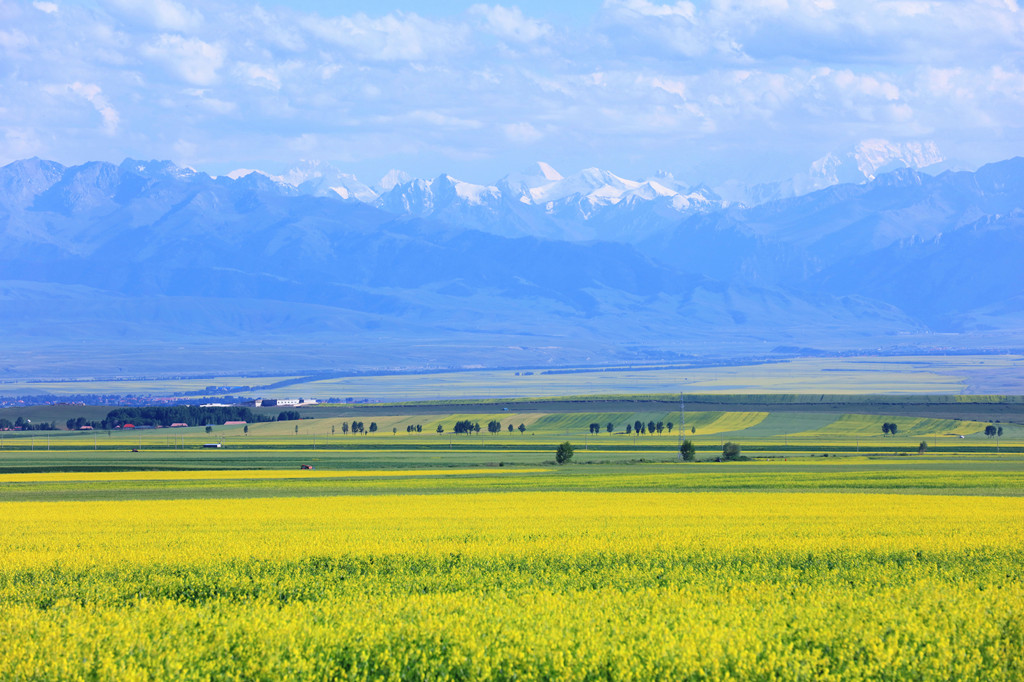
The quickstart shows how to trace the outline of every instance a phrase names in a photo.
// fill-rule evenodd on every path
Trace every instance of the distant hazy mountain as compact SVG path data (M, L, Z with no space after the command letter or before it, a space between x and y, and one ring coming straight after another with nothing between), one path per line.
M175 371L450 366L653 360L708 353L718 356L763 354L778 346L839 350L887 347L1002 347L1023 345L1024 278L1016 261L1024 249L1024 160L1015 159L968 172L946 172L935 177L907 168L750 208L727 206L705 187L685 187L666 174L636 182L594 168L566 177L543 163L484 187L442 175L430 181L384 178L378 191L318 163L277 179L255 171L216 178L166 162L89 163L71 167L31 158L0 169L0 319L4 320L0 375Z
M432 179L417 179L393 169L372 187L328 163L316 161L305 161L281 175L260 174L301 194L324 197L328 196L366 203L398 216L432 219L506 236L532 236L571 241L605 240L636 241L689 215L715 210L726 204L704 185L689 189L667 174L641 181L628 180L594 167L565 178L547 163L540 162L520 172L509 174L491 186L466 182L444 174ZM226 177L238 179L260 171L240 168Z
M712 214L692 217L641 244L642 249L677 267L683 258L688 271L706 276L843 296L855 295L890 303L935 331L956 332L971 328L981 308L1024 295L1024 270L1018 262L1024 249L1024 161L1018 158L982 167L976 172L946 172L934 177L908 168L886 173L863 185L843 184L799 197L767 203L752 208L734 207ZM1022 332L1015 324L994 325L989 320L989 327ZM696 251L700 258L686 258Z
M964 170L963 165L945 158L934 142L892 142L882 139L869 139L860 142L846 150L828 153L812 162L806 171L786 179L765 183L747 184L737 181L728 181L717 188L718 193L733 203L754 206L771 201L799 196L840 184L859 184L872 180L878 175L905 168L915 169L934 175L947 170Z

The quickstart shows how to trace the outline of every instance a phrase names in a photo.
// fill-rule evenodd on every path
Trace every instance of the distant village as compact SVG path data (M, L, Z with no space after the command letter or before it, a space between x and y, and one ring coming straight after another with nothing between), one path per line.
M253 400L245 401L238 403L205 403L200 405L200 407L232 407L236 406L249 407L304 407L318 404L318 400L301 398L295 399L266 399L258 398Z

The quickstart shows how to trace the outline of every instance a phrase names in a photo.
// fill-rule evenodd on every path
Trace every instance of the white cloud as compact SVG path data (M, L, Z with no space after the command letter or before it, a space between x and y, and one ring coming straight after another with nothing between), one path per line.
M284 17L271 14L257 4L253 9L253 18L267 40L271 44L294 52L298 52L306 49L306 45L297 26Z
M515 143L530 144L539 141L544 135L528 122L521 122L519 123L507 124L502 127L503 132L507 139Z
M280 90L281 84L279 76L274 68L253 64L243 62L239 62L236 66L235 72L251 85L265 88L273 90Z
M469 13L480 18L488 31L502 38L526 43L538 40L551 34L552 30L550 25L524 16L521 10L517 7L506 8L500 5L489 6L482 4L470 6Z
M179 35L163 34L154 42L143 46L141 51L143 55L162 63L166 69L178 75L187 82L197 85L209 85L217 80L217 70L223 65L226 50L220 45L210 44L196 38L185 38Z
M234 102L224 101L224 100L207 96L207 91L203 89L190 89L184 91L186 95L194 97L199 103L205 109L216 114L223 115L232 113L237 110L237 106Z
M893 101L899 99L900 95L899 88L890 82L882 81L872 75L858 75L849 70L843 70L832 74L835 83L841 91L849 95L861 95Z
M35 42L21 30L13 29L8 31L4 30L0 30L0 47L7 51L17 51L32 46Z
M387 168L413 156L421 165L469 158L501 170L475 179L492 182L520 160L507 160L540 140L556 163L605 163L595 159L651 159L650 163L675 169L676 159L729 158L741 164L753 148L774 159L812 151L799 166L848 141L877 137L905 140L919 132L951 150L995 149L997 154L1024 154L1019 112L1024 95L1019 56L1024 54L1024 14L1005 0L703 0L607 0L590 15L569 21L536 18L507 0L472 0L468 10L438 5L415 14L381 9L374 13L323 17L278 3L265 7L244 1L136 0L0 0L0 145L10 130L37 130L40 148L79 158L94 148L114 156L139 155L132 145L145 145L149 155L174 156L174 140L189 140L205 159L222 157L232 167L281 156L334 154L330 158L375 159ZM39 96L55 72L62 74L54 97ZM463 172L467 166L433 169Z
M606 0L604 7L613 11L633 14L644 17L655 17L660 18L679 17L694 23L696 16L696 8L692 2L678 2L673 5L652 3L647 0Z
M120 121L120 116L118 112L103 95L100 87L92 83L83 83L78 81L62 86L48 86L44 90L52 94L59 94L64 93L76 96L90 103L102 118L104 132L109 135L113 135L117 132Z
M456 50L464 41L467 34L465 27L432 21L415 14L394 13L375 19L362 14L326 19L315 16L305 17L302 22L307 31L323 40L350 49L358 56L372 60L391 61L396 60L419 61Z
M204 17L198 10L189 9L177 2L169 0L107 0L107 5L124 16L143 22L160 31L177 31L182 32L194 30L203 23Z
M659 89L684 99L686 98L686 85L682 80L656 77L650 81L650 85L654 88Z
M453 116L430 110L418 110L410 112L408 115L396 118L406 120L426 123L432 126L467 129L478 129L484 126L480 121Z

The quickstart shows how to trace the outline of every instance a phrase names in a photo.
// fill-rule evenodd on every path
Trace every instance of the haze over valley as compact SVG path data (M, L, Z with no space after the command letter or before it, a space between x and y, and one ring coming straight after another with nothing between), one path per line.
M282 177L249 170L216 177L168 162L126 160L118 165L96 161L70 167L33 157L0 168L0 221L5 247L0 256L0 308L9 352L1 374L53 376L181 371L249 371L595 364L862 352L984 351L1021 348L1024 277L1019 266L1024 214L1024 159L1008 159L972 171L943 169L937 151L874 141L842 154L823 157L802 176L758 187L686 185L667 173L632 181L596 167L565 175L544 162L482 186L443 175L421 180L396 171L371 186L327 163L304 163Z

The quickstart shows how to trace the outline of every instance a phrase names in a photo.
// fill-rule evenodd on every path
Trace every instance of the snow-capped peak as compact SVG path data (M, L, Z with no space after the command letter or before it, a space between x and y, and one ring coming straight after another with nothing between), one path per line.
M231 171L224 176L233 180L237 180L254 173L262 175L272 179L277 179L262 171L253 169L242 168Z
M562 180L563 176L551 166L544 162L540 161L535 164L545 179L552 182Z
M454 184L456 194L468 203L474 205L484 204L486 200L494 200L499 198L501 194L500 190L494 186L490 186L478 185L456 180L448 175L448 179Z
M516 173L512 173L499 180L499 185L506 186L517 192L521 192L524 196L529 194L531 190L562 180L563 176L551 166L544 162L537 162Z
M862 141L856 145L853 152L858 168L866 179L872 179L881 172L901 167L920 169L940 163L945 160L934 141L894 143L883 139L871 139Z
M378 181L376 188L380 193L389 192L397 186L410 182L413 178L406 172L395 169L391 169Z
M358 180L354 175L342 172L330 163L317 160L304 160L275 179L279 181L297 188L304 194L319 196L336 195L344 199L366 202L373 201L379 195L373 189Z
M609 172L596 168L588 168L576 174L537 188L531 188L530 195L534 203L541 204L557 201L576 195L584 196L596 203L617 203L626 192L637 189L642 183L621 178Z

